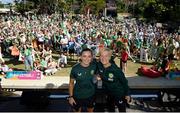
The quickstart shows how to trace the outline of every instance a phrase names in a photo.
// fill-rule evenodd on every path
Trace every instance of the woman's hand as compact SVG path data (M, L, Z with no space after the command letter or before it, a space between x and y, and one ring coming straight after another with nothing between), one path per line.
M73 97L69 97L69 104L73 106L75 103L76 105L76 103Z
M127 103L130 103L131 101L131 97L129 96L125 96L125 98L127 101Z
M97 80L101 80L101 79L100 75L97 75L96 78Z

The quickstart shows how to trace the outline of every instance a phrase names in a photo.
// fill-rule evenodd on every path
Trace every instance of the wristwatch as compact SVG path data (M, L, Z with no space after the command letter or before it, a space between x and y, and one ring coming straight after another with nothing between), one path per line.
M67 99L69 99L73 97L74 96L68 96Z

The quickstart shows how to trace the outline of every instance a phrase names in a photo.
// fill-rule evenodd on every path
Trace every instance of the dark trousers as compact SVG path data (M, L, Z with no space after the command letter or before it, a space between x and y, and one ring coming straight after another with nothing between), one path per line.
M111 95L108 95L107 98L107 106L108 112L115 112L115 104L118 108L119 112L126 112L126 101L124 97L120 98L115 97Z

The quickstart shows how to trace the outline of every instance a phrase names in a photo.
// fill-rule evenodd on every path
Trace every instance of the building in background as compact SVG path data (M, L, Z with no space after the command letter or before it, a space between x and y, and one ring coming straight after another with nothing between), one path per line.
M116 1L114 0L106 0L106 4L105 13L106 16L110 16L114 17L117 16L117 10Z

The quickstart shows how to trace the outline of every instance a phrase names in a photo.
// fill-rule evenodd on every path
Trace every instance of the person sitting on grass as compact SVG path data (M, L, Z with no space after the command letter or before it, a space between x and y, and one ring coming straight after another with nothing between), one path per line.
M45 72L45 75L52 75L56 73L57 71L57 63L51 59L50 58L47 65L47 69L43 72Z
M42 57L41 61L40 62L40 69L43 73L47 68L48 64L46 60L45 61L45 57Z
M12 69L8 67L9 66L5 64L5 62L3 62L2 64L1 62L0 71L1 69L1 74L4 75L8 72L10 71L14 71Z
M38 60L33 63L34 69L35 70L40 70L40 62Z
M62 52L60 55L59 59L58 60L58 66L60 69L65 67L67 64L67 55L66 57L65 53Z

